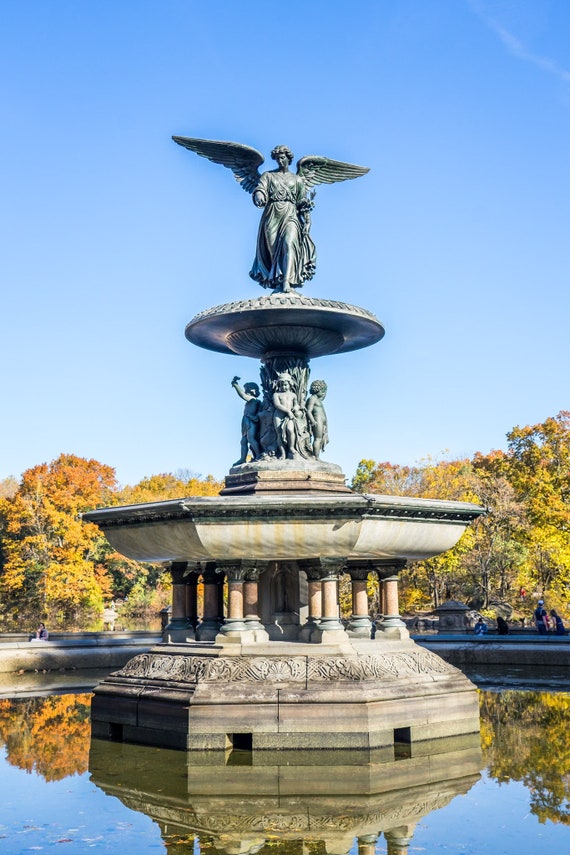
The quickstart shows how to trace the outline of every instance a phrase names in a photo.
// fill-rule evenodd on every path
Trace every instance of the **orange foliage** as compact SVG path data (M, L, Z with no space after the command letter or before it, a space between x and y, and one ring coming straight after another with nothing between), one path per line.
M0 700L0 739L6 746L7 760L13 766L42 775L48 781L60 780L71 775L84 773L88 768L90 737L90 724L89 717L91 694L77 695L57 695L46 698L38 698L10 700Z

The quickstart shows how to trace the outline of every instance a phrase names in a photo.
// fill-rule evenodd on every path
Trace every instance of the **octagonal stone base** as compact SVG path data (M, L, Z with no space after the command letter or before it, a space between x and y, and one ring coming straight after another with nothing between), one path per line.
M242 747L253 750L322 749L369 749L393 745L395 741L413 742L479 732L477 690L460 671L410 640L351 640L336 646L273 642L253 645L198 643L177 646L163 644L135 657L96 688L92 708L92 724L94 737L198 751Z

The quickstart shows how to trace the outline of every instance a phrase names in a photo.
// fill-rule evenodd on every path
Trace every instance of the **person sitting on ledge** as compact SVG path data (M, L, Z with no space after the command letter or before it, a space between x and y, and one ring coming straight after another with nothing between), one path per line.
M554 633L557 635L566 635L567 631L561 618L558 614L555 609L551 609L550 615L554 623Z
M499 635L509 635L509 626L506 620L501 616L497 616L497 631Z
M486 634L488 630L487 625L481 616L479 618L474 628L474 635L480 636Z
M35 636L36 640L47 641L49 638L49 633L46 628L44 623L40 622Z

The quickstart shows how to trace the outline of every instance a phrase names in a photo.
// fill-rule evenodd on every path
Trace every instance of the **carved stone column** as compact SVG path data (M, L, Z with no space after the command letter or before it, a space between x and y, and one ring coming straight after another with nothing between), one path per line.
M215 562L207 562L202 572L202 576L204 587L204 601L203 616L196 629L196 640L203 641L214 641L223 623L223 588L225 576L223 572L218 572Z
M251 562L237 562L223 566L228 582L228 613L215 640L221 643L231 642L240 643L255 642L255 637L253 631L249 630L244 619L244 579Z
M259 602L258 581L261 574L267 567L268 562L256 561L247 562L243 561L242 566L244 573L243 595L244 593L244 619L247 629L253 632L255 637L255 641L260 642L269 640L269 635L261 622L258 614Z
M413 838L413 833L417 824L413 823L383 832L387 842L387 855L408 855L409 845Z
M352 593L352 614L347 629L348 635L352 637L366 638L370 638L372 634L372 623L369 616L368 604L367 581L370 568L368 564L361 566L353 566L349 565L347 569L351 579Z
M188 563L184 576L186 585L185 586L185 612L189 635L191 638L195 638L195 632L198 622L197 590L198 580L201 571L199 563Z
M299 640L307 642L310 642L313 635L319 626L322 615L322 593L321 570L321 563L319 559L305 559L298 562L299 569L304 571L307 577L308 583L308 607L309 611L307 621L301 628L299 635ZM320 641L320 636L316 640Z
M322 613L318 629L312 634L311 642L318 641L322 643L341 643L349 640L339 616L339 578L346 566L346 560L334 558L319 558L320 568L319 572L322 588Z
M186 579L183 577L187 569L187 562L172 562L169 569L172 579L172 609L171 618L163 632L163 641L169 643L183 643L189 640L193 640L194 635L193 631L188 625L186 618Z
M378 575L381 587L383 608L383 614L382 619L376 622L376 638L381 634L385 637L398 638L402 639L409 638L409 633L399 614L398 589L399 574L406 564L405 560L394 559L375 563L374 568Z

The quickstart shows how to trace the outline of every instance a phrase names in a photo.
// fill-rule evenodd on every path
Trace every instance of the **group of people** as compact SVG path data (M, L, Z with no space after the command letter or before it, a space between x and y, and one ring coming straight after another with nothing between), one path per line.
M544 600L539 600L537 607L534 612L534 619L537 630L540 635L545 635L550 631L557 635L566 635L567 633L562 620L555 609L551 609L549 615L544 606Z
M509 626L506 620L502 616L497 616L497 633L500 635L509 635ZM488 631L488 626L482 617L479 618L474 627L474 634L480 636L486 634Z
M544 600L539 600L537 607L534 612L534 620L537 630L540 635L545 635L550 632L557 635L566 635L567 631L561 618L555 609L551 609L549 614L544 607ZM502 616L497 616L497 635L505 635L509 634L509 626L506 620ZM474 634L478 636L485 635L488 631L488 626L482 617L479 618L474 627Z

